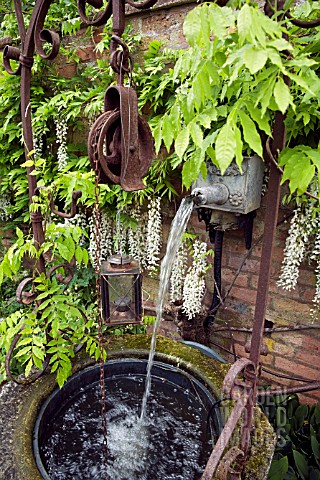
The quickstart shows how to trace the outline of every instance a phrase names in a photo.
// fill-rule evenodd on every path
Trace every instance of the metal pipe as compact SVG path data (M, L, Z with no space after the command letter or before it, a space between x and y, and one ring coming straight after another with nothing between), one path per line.
M221 302L221 277L222 257L223 241L224 235L224 231L220 230L215 230L214 256L214 287L213 298L209 313L204 322L204 326L207 330L214 321L216 314L217 309ZM214 228L211 224L208 228Z

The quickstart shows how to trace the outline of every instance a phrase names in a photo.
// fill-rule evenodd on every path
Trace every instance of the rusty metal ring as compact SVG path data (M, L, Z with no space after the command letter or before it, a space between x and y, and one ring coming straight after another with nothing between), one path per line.
M119 50L114 50L110 55L110 64L112 68L117 74L126 73L132 73L134 65L133 57L132 57L130 53Z
M238 380L238 375L245 372L246 368L255 371L255 367L253 362L246 358L240 358L233 364L227 373L223 382L222 390L225 395L230 397L234 400L234 388L237 387L247 388L250 386L243 381Z
M21 304L28 305L29 305L36 299L37 293L33 292L24 291L24 289L28 284L32 284L33 282L33 278L31 277L27 277L19 284L17 289L16 292L16 301Z
M3 64L5 68L6 71L11 75L18 75L21 73L20 52L19 48L8 45L7 44L4 48L3 55ZM14 70L12 69L10 61L13 60L20 62L19 63L18 67Z
M94 16L90 19L86 13L86 5L88 4L96 8L102 8L102 0L78 0L78 11L81 18L87 25L94 26L101 26L105 24L112 14L112 0L109 0L107 5L104 11L100 12Z
M69 275L65 276L61 274L57 274L56 277L59 282L64 284L65 285L69 285L74 275L73 271L70 265L66 264L57 264L50 268L47 273L46 276L48 278L57 270L60 268L64 268L64 269L69 271Z
M28 377L22 378L17 377L13 377L10 368L12 356L14 350L21 336L21 332L25 325L22 325L20 332L15 335L11 344L8 352L5 359L5 367L6 373L10 380L17 384L27 385L32 383L36 380L42 376L49 364L50 357L48 354L43 362L42 369L43 370L39 370L34 374Z
M217 480L239 480L241 472L235 470L231 467L232 463L236 462L239 457L244 458L244 452L238 447L235 446L230 448L220 461L216 472L216 476Z
M288 12L286 12L286 16L290 21L290 22L296 26L303 28L312 28L320 26L320 18L312 20L305 20L296 19Z
M120 177L112 173L109 168L107 163L107 159L104 153L104 147L105 139L109 129L113 124L121 119L120 113L117 109L116 111L106 112L110 114L106 117L106 121L102 125L99 135L97 146L97 152L99 160L100 165L102 169L105 174L112 182L116 184L120 183Z
M49 60L53 60L58 55L60 46L60 39L59 34L53 31L47 29L43 29L37 36L35 32L35 42L36 50L42 59ZM43 43L47 43L51 44L51 49L49 53L46 53L43 48Z

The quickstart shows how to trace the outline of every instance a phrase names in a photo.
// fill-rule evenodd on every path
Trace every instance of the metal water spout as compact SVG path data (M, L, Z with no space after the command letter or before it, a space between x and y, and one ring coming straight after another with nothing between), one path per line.
M219 183L215 183L211 185L206 187L195 188L192 192L191 196L194 202L198 206L202 206L210 204L222 205L226 203L229 197L229 190L226 185Z

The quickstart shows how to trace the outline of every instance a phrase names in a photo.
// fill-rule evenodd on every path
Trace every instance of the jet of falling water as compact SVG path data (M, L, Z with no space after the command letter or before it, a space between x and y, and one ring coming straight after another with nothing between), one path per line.
M148 361L146 381L145 390L143 398L140 419L142 420L146 417L147 403L151 387L151 370L152 368L156 345L156 336L161 320L163 307L169 286L169 282L174 262L179 248L182 241L182 237L194 206L192 195L183 199L174 219L172 223L167 244L166 253L161 263L160 274L160 281L156 313L156 321L154 325L153 333L150 348Z

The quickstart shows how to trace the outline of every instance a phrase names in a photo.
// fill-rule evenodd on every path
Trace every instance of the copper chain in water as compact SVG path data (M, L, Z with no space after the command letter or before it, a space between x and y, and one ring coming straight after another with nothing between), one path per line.
M104 367L104 357L103 334L103 321L101 307L101 276L100 272L101 252L101 214L99 198L100 194L100 188L99 184L100 176L100 170L97 156L96 154L95 163L95 205L94 209L95 217L96 243L96 263L95 267L96 279L97 304L98 308L98 336L100 355L100 378L101 400L102 427L103 433L103 455L105 468L107 465L108 454L107 451L107 432L106 411L105 390Z

